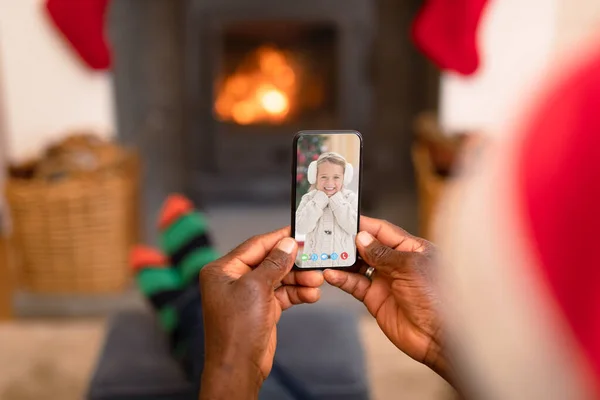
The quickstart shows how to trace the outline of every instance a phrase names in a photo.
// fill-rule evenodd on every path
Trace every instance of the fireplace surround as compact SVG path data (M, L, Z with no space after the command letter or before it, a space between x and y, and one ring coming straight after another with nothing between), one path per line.
M186 101L190 119L184 147L190 161L186 184L188 191L208 202L263 202L289 200L290 190L291 139L299 129L365 129L369 124L372 101L372 86L368 73L370 56L375 32L375 18L373 2L369 0L307 0L299 2L268 0L243 1L235 0L199 0L190 2L186 15ZM274 121L253 121L242 111L254 109L246 98L257 98L251 93L236 104L242 122L220 118L216 108L217 100L223 97L223 81L230 77L231 91L249 86L242 79L262 79L249 67L235 77L236 68L260 49L274 51L288 59L288 70L295 79L295 92L288 94L291 108L286 116ZM278 93L273 91L264 96L271 94L277 110ZM265 60L267 68L278 60Z
M171 192L184 192L199 206L236 201L264 204L268 201L289 201L291 137L297 129L359 129L363 134L365 142L362 203L364 211L376 216L380 215L410 230L413 212L397 204L412 204L415 191L410 153L413 117L424 110L436 110L439 98L439 72L416 51L410 39L409 27L424 0L309 0L296 4L288 1L256 0L121 0L111 3L108 21L114 60L112 71L118 139L121 143L138 148L144 165L141 202L145 241L156 242L155 217L165 197ZM311 65L301 63L302 71L308 70L319 79L333 75L322 89L326 93L309 106L298 109L292 102L286 118L239 125L215 110L223 82L223 72L233 73L248 53L261 44L284 51L308 49L312 59L326 60L314 74ZM281 108L280 95L269 94L267 103Z

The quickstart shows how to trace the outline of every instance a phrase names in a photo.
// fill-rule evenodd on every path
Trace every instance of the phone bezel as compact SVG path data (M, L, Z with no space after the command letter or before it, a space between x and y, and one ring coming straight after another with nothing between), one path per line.
M359 178L358 187L357 233L359 232L361 209L361 200L363 169L363 136L359 131L353 130L304 130L296 133L293 139L293 157L291 175L292 184L291 207L291 234L295 239L296 211L296 191L297 185L296 181L297 167L297 144L300 137L307 135L318 135L349 134L355 134L359 139L359 159L358 178ZM360 258L355 244L355 250L356 256L355 263L349 266L317 267L301 267L297 265L295 259L293 268L297 270L314 270L337 269L349 269L354 268L360 263Z

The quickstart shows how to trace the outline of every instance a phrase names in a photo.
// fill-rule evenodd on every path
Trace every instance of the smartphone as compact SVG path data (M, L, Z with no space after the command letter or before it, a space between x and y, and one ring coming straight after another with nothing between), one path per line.
M293 142L291 226L293 235L299 246L294 268L302 269L352 268L358 261L355 239L359 228L363 149L362 135L357 131L315 131L299 131L295 136Z

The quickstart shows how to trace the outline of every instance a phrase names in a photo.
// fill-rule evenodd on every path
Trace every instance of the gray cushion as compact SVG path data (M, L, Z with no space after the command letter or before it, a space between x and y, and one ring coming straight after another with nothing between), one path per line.
M311 394L311 399L343 400L361 400L368 399L369 393L363 350L361 344L357 318L354 313L334 307L327 308L310 305L301 305L293 308L283 313L278 328L278 344L275 358L277 362L296 377Z
M143 311L123 311L115 315L109 323L109 328L103 349L90 385L88 396L89 400L138 400L183 399L187 397L190 390L190 386L181 368L171 355L167 339L153 315Z
M260 400L298 400L298 393L309 392L311 400L335 400L339 399L358 400L368 399L368 387L364 371L364 359L357 328L356 317L351 313L335 309L326 310L318 307L298 306L283 313L278 329L278 346L276 356L277 371L271 374L264 384L259 396ZM111 320L104 347L91 382L88 394L88 400L180 400L197 399L197 395L186 378L180 366L171 356L166 338L151 313L137 311L127 311L116 314Z

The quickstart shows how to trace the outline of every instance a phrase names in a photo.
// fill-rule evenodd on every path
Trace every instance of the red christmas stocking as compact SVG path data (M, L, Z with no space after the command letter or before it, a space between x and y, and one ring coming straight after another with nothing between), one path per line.
M46 9L50 17L56 26L70 43L85 63L91 68L97 70L105 70L109 68L111 63L111 53L104 32L104 22L109 0L46 0Z
M477 44L477 31L483 11L489 0L425 0L427 1L417 16L412 28L412 36L417 47L437 65L443 70L452 70L464 75L472 75L479 67L479 58Z

